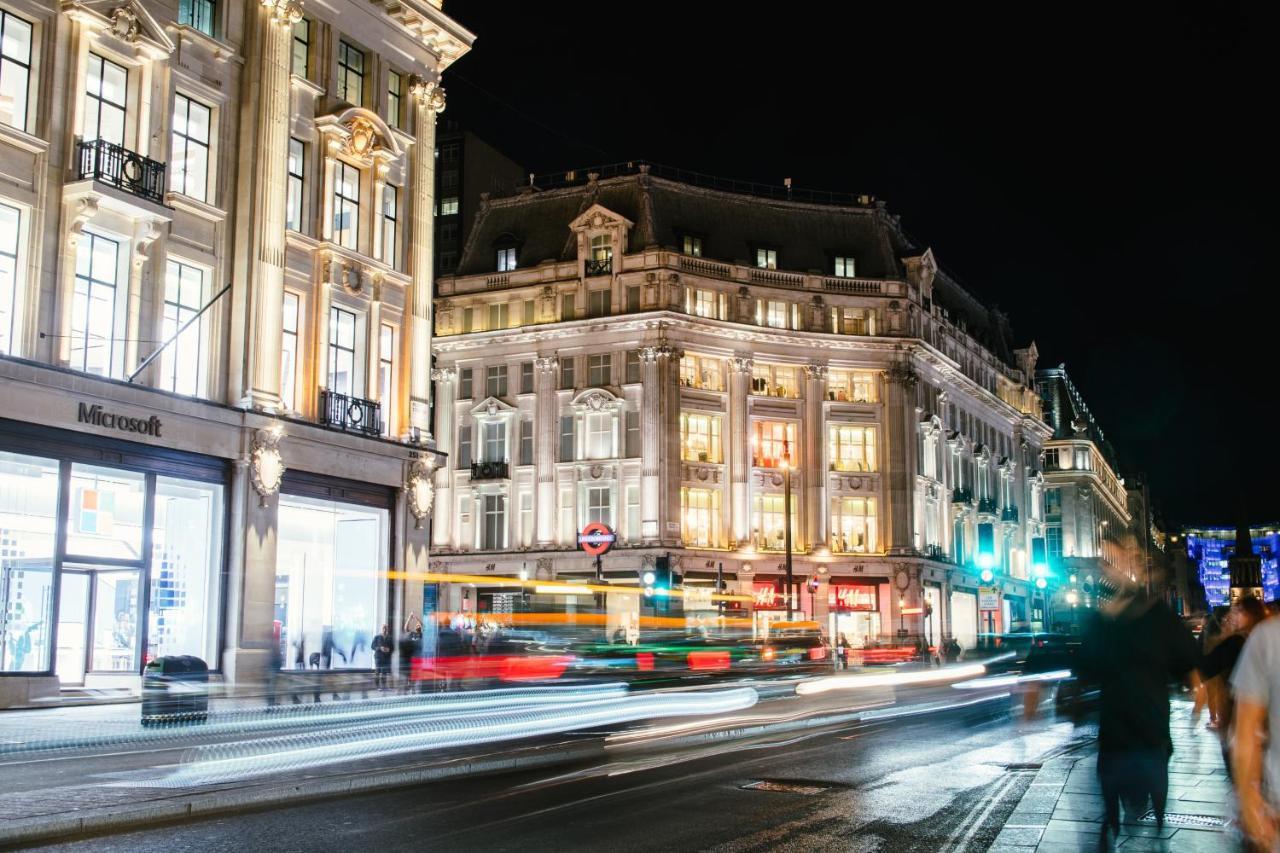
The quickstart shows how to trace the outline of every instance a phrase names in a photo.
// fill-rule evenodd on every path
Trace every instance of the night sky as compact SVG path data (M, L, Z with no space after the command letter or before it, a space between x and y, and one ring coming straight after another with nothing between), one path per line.
M1121 5L1036 7L1037 18L967 3L943 12L923 6L878 4L510 3L450 0L445 10L479 35L473 50L445 74L452 117L537 173L638 158L730 178L876 195L978 297L1010 314L1019 345L1035 339L1043 367L1064 364L1119 455L1122 474L1146 473L1156 503L1171 524L1280 521L1273 489L1277 290L1263 263L1277 226L1276 206L1267 198L1275 184L1274 91L1267 91L1270 24L1244 5L1214 4L1212 17L1129 13Z

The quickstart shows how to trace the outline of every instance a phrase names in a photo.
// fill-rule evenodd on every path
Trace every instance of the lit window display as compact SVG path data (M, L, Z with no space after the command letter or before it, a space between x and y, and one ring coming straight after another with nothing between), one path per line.
M222 485L181 481L158 476L156 488L152 543L153 551L150 578L150 619L148 629L148 660L163 655L195 655L207 661L216 660L224 499Z
M752 512L755 546L762 550L782 551L785 547L784 494L754 494L752 501ZM797 500L793 494L790 509L792 541L792 548L800 551L801 547L797 540L798 529L797 520Z
M796 423L790 422L768 421L755 421L753 425L752 447L753 463L754 467L778 468L785 461L793 468L799 458Z
M681 431L681 458L686 461L697 461L717 463L721 462L722 449L721 434L721 416L682 413L680 417Z
M716 547L719 543L719 527L721 500L719 491L711 489L681 488L681 508L682 538L685 545L700 547Z
M828 429L829 466L832 471L845 472L871 472L877 470L876 459L876 431L874 427L849 424L831 424Z
M373 669L373 658L370 643L381 625L380 580L386 572L389 513L384 509L290 495L280 496L276 588L276 615L287 669Z
M837 497L832 500L831 528L832 532L832 550L837 553L867 553L876 551L876 502L874 498L854 497Z
M53 565L57 516L58 463L53 460L0 452L0 619L0 672L39 672L49 669L53 614Z

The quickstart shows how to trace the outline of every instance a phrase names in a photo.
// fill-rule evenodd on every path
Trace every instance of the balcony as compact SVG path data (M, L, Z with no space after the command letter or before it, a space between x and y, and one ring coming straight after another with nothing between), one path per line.
M963 487L957 487L953 490L952 503L965 504L972 502L972 492L969 488Z
M612 273L612 258L588 259L586 260L584 266L584 273L586 277L608 275Z
M505 461L491 461L471 462L471 481L509 479L509 463Z
M320 393L319 418L322 424L345 431L354 432L370 436L379 436L382 432L382 423L379 403L322 389Z
M997 511L997 502L995 498L981 498L978 503L978 512L981 514L989 514L994 515Z
M145 157L106 140L95 139L77 142L78 170L78 179L91 178L157 204L162 204L165 191L166 173L164 164Z
M945 560L947 555L942 546L938 544L926 544L924 547L924 555L929 558L936 560Z
M1001 512L1001 521L1006 522L1017 523L1019 519L1019 511L1017 506L1005 506Z

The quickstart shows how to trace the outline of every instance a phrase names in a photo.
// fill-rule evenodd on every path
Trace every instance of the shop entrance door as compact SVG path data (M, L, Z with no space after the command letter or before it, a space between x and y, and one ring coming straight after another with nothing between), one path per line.
M59 595L56 671L62 684L68 686L85 685L87 675L102 674L130 675L139 673L139 571L135 569L78 567L63 570Z
M85 572L63 571L61 578L61 585L59 593L56 660L56 672L62 685L83 685L86 670L89 638L89 623L90 575Z

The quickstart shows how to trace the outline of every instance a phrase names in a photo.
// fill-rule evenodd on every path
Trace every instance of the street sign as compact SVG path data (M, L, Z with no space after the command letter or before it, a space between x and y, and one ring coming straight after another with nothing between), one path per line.
M600 522L591 522L582 529L578 537L578 543L581 549L590 556L598 557L608 552L616 541L616 534L606 525Z
M999 587L979 587L979 610L988 611L1000 610L1000 602Z

